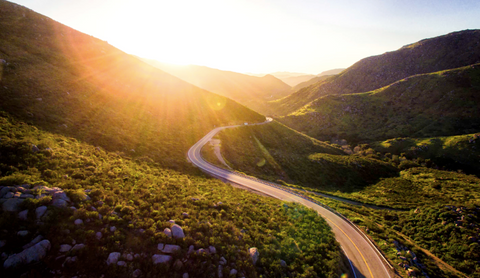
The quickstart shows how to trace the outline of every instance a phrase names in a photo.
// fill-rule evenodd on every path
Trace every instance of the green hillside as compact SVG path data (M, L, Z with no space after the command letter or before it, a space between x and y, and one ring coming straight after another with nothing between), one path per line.
M217 136L221 141L222 154L233 169L247 174L266 179L295 188L305 194L304 189L325 193L350 200L392 209L373 209L321 197L312 193L308 195L328 205L346 216L362 228L380 247L391 261L402 266L396 268L403 277L407 277L406 270L402 267L405 263L409 264L413 258L405 249L398 250L399 246L404 246L416 254L424 268L414 268L419 277L427 277L420 274L423 270L430 277L477 277L480 270L477 263L478 259L478 214L480 207L480 178L453 171L447 171L430 168L436 165L423 157L423 153L418 148L399 155L392 154L404 149L411 144L423 144L426 139L405 139L391 140L372 145L379 150L393 152L383 154L365 145L355 148L355 154L347 155L335 148L294 131L275 122L267 125L245 127L223 131ZM472 140L478 140L477 135L440 138L443 147L429 144L428 150L448 157L457 152L456 160L468 152L468 148L476 145ZM215 156L206 156L210 161L214 162Z
M138 268L144 277L157 277L161 276L182 277L182 273L189 273L190 277L213 277L220 271L226 278L233 269L247 277L313 277L339 277L339 247L327 223L313 211L300 206L257 195L244 190L236 189L218 180L162 168L156 163L129 159L68 137L40 130L1 113L0 120L0 251L7 256L22 252L22 245L27 244L39 235L50 242L51 248L38 263L2 269L2 276L17 277L24 273L29 277L45 277L54 273L69 276L80 275L88 277L130 277ZM178 246L178 250L172 253L165 251L171 258L169 264L152 264L152 255L159 254L158 243ZM47 187L57 191L53 201L65 192L73 209L52 203L52 196L47 193ZM7 209L9 191L26 196L16 210ZM173 228L169 220L174 220L183 230L185 238L168 237L163 231L167 228ZM106 264L107 259L113 251L124 255L118 260L126 262L127 267ZM250 247L257 247L260 254L257 263L253 264L248 252ZM46 206L47 212L39 224L35 215L40 206ZM61 250L67 243L78 247L66 252ZM18 211L27 210L26 220L19 219ZM3 267L6 259L3 254L0 262ZM26 231L27 235L19 236L18 231ZM202 248L209 251L205 253L198 252ZM74 224L78 219L82 220L82 224ZM229 263L222 267L222 259ZM194 253L187 252L193 247Z
M338 190L347 192L359 190L382 177L390 177L396 175L396 169L383 161L357 156L347 156L340 147L321 142L290 129L279 123L275 122L265 125L244 127L224 130L217 136L221 141L221 150L223 156L233 169L261 178L284 184L292 184L330 192L334 192ZM213 156L205 156L213 161Z
M480 131L480 118L477 114L480 109L480 64L461 68L414 76L404 79L390 85L374 91L358 94L324 96L320 98L293 114L279 119L283 123L320 140L330 140L335 137L344 138L352 144L361 141L384 140L389 138L404 137L426 137L468 134Z
M135 157L147 156L170 167L185 167L185 154L188 148L215 126L233 123L263 121L264 117L224 97L203 90L144 63L100 40L79 32L23 7L4 1L0 1L0 56L1 61L0 98L0 109L6 111L17 118L49 131L68 135L112 151L119 151Z
M226 97L236 101L249 108L263 114L271 113L267 102L287 96L292 92L291 87L272 75L266 75L262 77L251 76L234 72L215 69L203 66L190 65L182 66L162 63L152 60L142 59L152 65L171 74L199 87Z
M384 153L390 153L395 155L399 155L403 153L406 157L416 157L424 160L441 168L456 171L460 170L466 173L479 175L480 171L480 134L471 134L452 136L425 138L395 138L370 144L375 150Z
M361 60L339 74L300 90L287 97L272 103L272 108L277 115L287 115L303 107L321 96L358 93L372 91L413 75L434 72L471 65L480 62L480 49L477 45L480 41L480 30L465 30L433 38L423 40L403 47L395 51L385 53L381 55L369 57Z

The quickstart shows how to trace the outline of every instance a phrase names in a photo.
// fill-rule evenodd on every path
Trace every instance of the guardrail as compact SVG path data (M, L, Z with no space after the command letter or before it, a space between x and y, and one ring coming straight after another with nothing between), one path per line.
M212 166L228 172L232 174L252 180L284 191L311 202L321 206L326 209L335 214L343 219L361 234L363 238L367 240L367 241L392 271L396 271L395 270L394 266L390 263L386 257L373 241L354 223L345 216L326 205L317 200L305 195L292 190L281 185L275 183L262 180L255 177L249 176L245 174L222 168L207 161L202 157L203 161ZM210 174L216 176L215 174L209 173Z

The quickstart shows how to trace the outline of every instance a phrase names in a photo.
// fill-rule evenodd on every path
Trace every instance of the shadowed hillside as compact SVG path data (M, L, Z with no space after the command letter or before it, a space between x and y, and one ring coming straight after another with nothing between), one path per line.
M331 95L321 97L290 116L278 119L282 122L318 139L327 140L338 136L352 142L379 140L397 137L425 137L467 134L480 131L480 118L477 113L480 109L480 64L457 69L413 76L377 90L361 94Z
M366 58L361 60L339 74L302 89L287 97L272 103L272 108L277 115L286 115L295 111L312 101L322 96L343 94L360 93L377 89L412 75L428 73L470 65L480 62L480 50L478 46L480 41L480 30L465 30L417 42L403 47L398 50L380 55Z
M266 75L262 77L251 76L234 72L226 71L200 66L193 65L183 66L172 65L158 62L158 61L143 59L148 63L156 67L199 87L232 99L250 108L263 114L268 114L270 111L266 102L287 96L292 92L291 87L275 77L271 75Z
M67 27L21 6L2 1L0 5L0 52L1 64L0 108L17 118L47 130L68 135L114 151L120 151L135 156L148 156L167 165L173 166L185 163L185 152L197 140L215 126L246 121L252 122L265 120L262 116L224 97L211 93L187 83L122 52L105 42Z

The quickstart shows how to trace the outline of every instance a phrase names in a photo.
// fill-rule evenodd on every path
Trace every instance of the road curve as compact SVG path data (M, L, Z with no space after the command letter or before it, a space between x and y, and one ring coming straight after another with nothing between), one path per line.
M215 128L188 150L188 157L191 162L204 171L212 175L253 189L273 197L284 201L295 202L302 204L317 211L327 222L330 226L351 264L354 277L359 278L383 278L392 277L391 272L370 242L367 241L358 230L342 217L310 200L305 199L300 196L272 186L261 180L254 180L215 166L205 161L201 156L201 149L206 144L220 131L224 129L245 126L243 125L235 125ZM271 122L272 118L267 118L266 122L250 125L257 125Z

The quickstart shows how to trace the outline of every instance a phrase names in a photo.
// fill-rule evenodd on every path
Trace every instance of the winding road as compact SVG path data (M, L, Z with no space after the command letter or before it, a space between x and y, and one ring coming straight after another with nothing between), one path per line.
M204 171L212 175L260 192L280 200L299 203L315 210L327 221L350 262L354 276L357 278L384 278L393 277L393 272L386 264L384 260L373 245L363 236L361 232L345 219L339 215L320 205L299 195L271 185L267 182L260 180L255 180L215 166L205 161L201 156L201 149L206 144L220 131L224 129L239 127L245 125L235 125L215 128L188 150L188 159L195 165ZM273 119L267 118L266 122L251 125L256 125L270 123Z

